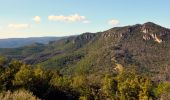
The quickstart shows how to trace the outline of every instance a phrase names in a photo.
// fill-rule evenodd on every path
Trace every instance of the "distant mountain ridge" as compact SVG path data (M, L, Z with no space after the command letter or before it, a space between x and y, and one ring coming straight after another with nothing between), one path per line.
M63 37L31 37L29 38L14 38L4 39L0 39L0 48L15 48L24 46L29 45L36 43L39 43L46 44L51 41L55 41L60 39Z

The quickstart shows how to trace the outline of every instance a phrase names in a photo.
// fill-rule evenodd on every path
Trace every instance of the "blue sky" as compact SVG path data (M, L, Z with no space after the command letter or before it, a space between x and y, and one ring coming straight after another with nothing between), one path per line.
M170 0L0 0L0 38L6 38L29 37L53 36L64 36L71 35L80 34L84 32L97 32L109 29L116 26L120 26L131 25L141 23L141 24L146 22L151 21L166 27L170 27L170 8L169 3L170 5Z

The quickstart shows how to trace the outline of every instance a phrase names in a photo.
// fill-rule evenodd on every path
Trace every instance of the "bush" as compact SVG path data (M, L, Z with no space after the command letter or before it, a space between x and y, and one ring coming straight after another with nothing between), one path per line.
M167 83L163 83L159 84L156 90L156 96L161 99L164 100L169 100L170 98L170 84L168 81Z
M19 90L14 92L8 91L0 94L0 100L41 100L39 99L32 94L32 93L25 90Z

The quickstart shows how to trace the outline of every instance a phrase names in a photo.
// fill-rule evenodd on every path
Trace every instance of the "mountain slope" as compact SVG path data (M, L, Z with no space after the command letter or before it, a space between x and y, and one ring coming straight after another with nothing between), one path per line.
M43 45L40 44L28 46L27 47L12 49L0 49L0 53L8 57L22 60L30 64L38 64L42 65L47 68L56 68L60 70L64 74L71 75L78 74L101 75L112 72L117 73L116 67L119 63L123 68L128 69L135 69L139 72L151 76L153 80L158 81L170 81L170 75L169 73L170 69L170 30L150 22L148 23L122 27L116 27L106 31L97 33L85 33L81 35L69 37L55 42L50 42L49 44Z

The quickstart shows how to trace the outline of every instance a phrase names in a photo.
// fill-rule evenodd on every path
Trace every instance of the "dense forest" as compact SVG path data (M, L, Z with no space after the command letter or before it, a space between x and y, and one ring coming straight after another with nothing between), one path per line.
M19 99L28 100L32 99L53 100L59 99L60 100L170 100L170 73L169 75L170 67L170 30L150 22L148 23L122 27L116 27L103 32L93 33L86 33L76 36L65 37L59 40L49 42L48 44L42 44L36 43L31 45L15 48L1 48L0 51L1 58L0 59L0 100L8 100L11 98L15 100Z
M63 100L152 100L161 99L168 100L170 96L170 83L156 83L152 81L147 76L141 75L134 70L124 70L123 68L119 70L117 74L113 73L108 73L100 77L96 76L79 75L67 76L62 75L56 70L46 70L41 66L33 66L27 65L19 61L14 61L8 62L4 57L0 57L0 72L1 70L0 77L0 100L39 100L39 99L46 100L54 100L58 99ZM117 64L118 67L122 65Z

